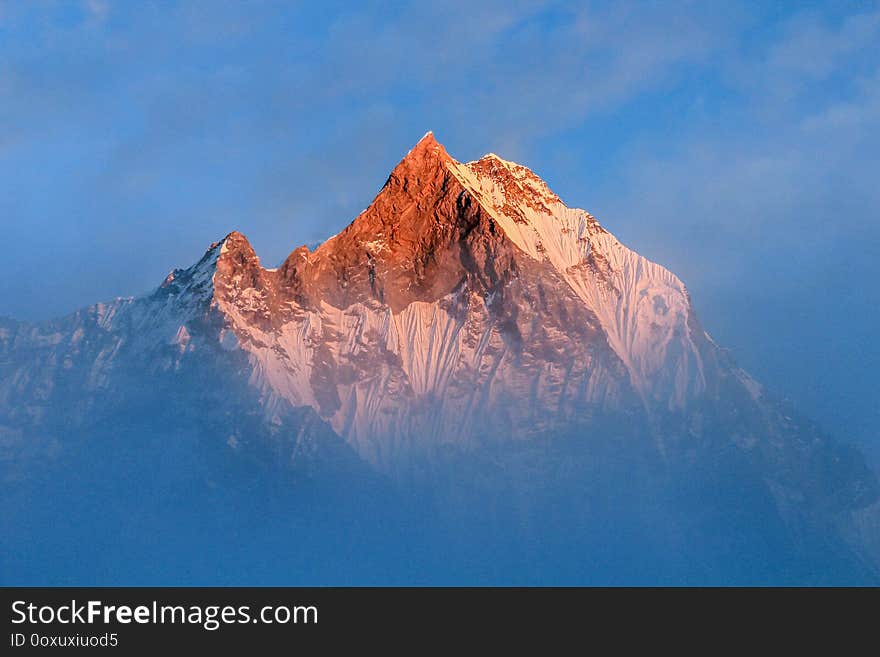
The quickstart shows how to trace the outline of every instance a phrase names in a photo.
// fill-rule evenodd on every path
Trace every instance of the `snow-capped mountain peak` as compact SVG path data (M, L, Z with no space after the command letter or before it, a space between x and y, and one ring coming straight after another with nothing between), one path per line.
M591 409L623 409L635 404L648 409L682 409L706 391L706 370L717 367L717 353L694 318L684 286L673 274L624 247L586 211L569 207L530 169L491 154L466 164L453 159L429 131L400 161L372 203L345 229L313 250L296 248L277 270L265 270L245 237L235 231L211 249L188 277L204 288L203 271L213 269L211 302L253 364L253 380L271 409L282 403L311 407L367 459L391 467L411 447L414 434L421 443L468 440L501 421L514 437L572 420Z

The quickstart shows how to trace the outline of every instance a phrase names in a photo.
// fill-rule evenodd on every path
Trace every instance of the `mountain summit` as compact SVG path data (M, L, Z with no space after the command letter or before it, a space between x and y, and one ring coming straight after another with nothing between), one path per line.
M760 387L727 360L698 324L684 286L674 275L623 246L586 211L567 207L538 176L525 167L492 155L464 164L457 161L428 133L397 165L372 203L348 227L311 251L301 246L275 271L264 270L243 237L234 233L225 239L216 258L212 303L254 366L253 379L273 409L279 401L313 408L370 463L391 470L417 450L448 442L462 445L500 435L516 440L605 412L642 412L647 419L655 413L680 412L729 386L752 398L760 395Z
M676 560L693 538L702 558L723 560L713 537L727 536L770 570L767 544L797 556L788 581L802 581L812 565L833 553L856 578L876 576L880 562L880 507L877 481L856 452L833 441L765 392L700 327L684 285L675 275L623 245L586 210L568 207L531 169L490 154L472 162L460 163L428 132L398 164L371 204L342 231L313 249L297 247L277 269L265 269L244 235L234 232L212 245L196 265L172 272L157 290L143 297L100 304L48 324L0 324L0 429L8 480L26 479L33 462L51 462L90 449L87 435L103 422L129 424L145 413L199 436L199 443L235 462L262 462L308 472L376 473L401 485L430 490L442 506L492 509L493 523L505 512L538 524L556 516L561 498L573 505L569 520L594 538L595 527L657 538L657 551Z

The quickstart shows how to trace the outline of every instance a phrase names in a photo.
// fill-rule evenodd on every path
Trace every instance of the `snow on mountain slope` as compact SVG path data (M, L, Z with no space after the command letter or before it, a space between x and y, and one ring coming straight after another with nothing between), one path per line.
M277 271L264 269L244 237L234 232L224 241L213 280L215 303L253 363L252 383L261 390L268 410L282 402L314 408L369 461L394 469L415 446L419 452L447 442L462 444L487 435L520 438L599 413L641 406L681 409L705 392L705 354L714 350L692 315L686 289L674 275L621 245L586 211L569 208L529 169L491 155L467 164L458 163L429 133L402 160L374 201L350 226L312 251L300 246Z
M276 408L282 400L296 406L311 406L368 461L385 469L404 468L410 451L424 452L445 441L465 443L476 435L490 433L516 437L543 430L575 415L589 413L592 406L617 406L627 387L616 364L606 365L604 355L593 356L590 343L577 344L556 328L555 333L534 342L544 348L562 342L571 358L545 358L511 344L499 319L492 316L482 296L462 290L432 302L414 301L398 312L374 301L358 302L341 309L321 301L313 308L286 301L277 311L285 318L276 326L261 326L244 317L241 306L256 297L253 288L232 289L215 278L215 284L226 292L218 295L217 307L227 317L242 347L250 354L253 367L252 381L263 393L267 410ZM541 332L540 317L529 321Z
M509 238L532 258L549 262L597 316L611 346L628 368L632 384L647 401L664 404L671 409L680 408L706 389L699 344L706 341L693 319L689 298L684 285L675 275L624 246L586 211L568 207L528 168L490 154L464 165L451 160L449 167L459 179L492 214Z

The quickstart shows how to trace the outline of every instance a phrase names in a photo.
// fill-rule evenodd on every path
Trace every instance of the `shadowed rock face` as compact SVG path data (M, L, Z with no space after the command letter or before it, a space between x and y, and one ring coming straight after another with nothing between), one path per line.
M781 555L799 555L801 574L832 556L858 577L872 577L880 561L877 481L858 454L837 444L770 396L717 346L698 323L684 284L669 271L624 247L586 211L568 207L529 169L491 154L471 163L458 163L429 133L398 164L372 203L348 227L313 250L299 246L278 269L264 269L245 236L233 231L192 267L173 271L156 291L144 297L99 304L48 324L0 323L0 453L5 481L27 481L36 464L91 460L90 432L106 436L106 422L191 435L184 460L209 452L215 460L282 468L308 480L357 481L364 491L382 476L444 508L458 509L482 532L504 519L538 540L566 525L600 553L629 531L686 567L689 541L702 541L695 558L723 564L723 536L775 572ZM597 528L618 524L620 531L598 539ZM463 519L451 511L451 527Z

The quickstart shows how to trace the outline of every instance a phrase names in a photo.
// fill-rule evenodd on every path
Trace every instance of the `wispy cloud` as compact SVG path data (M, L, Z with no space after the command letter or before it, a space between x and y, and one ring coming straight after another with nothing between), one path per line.
M107 0L86 0L84 5L92 21L99 23L103 23L109 14L110 8L109 4Z

